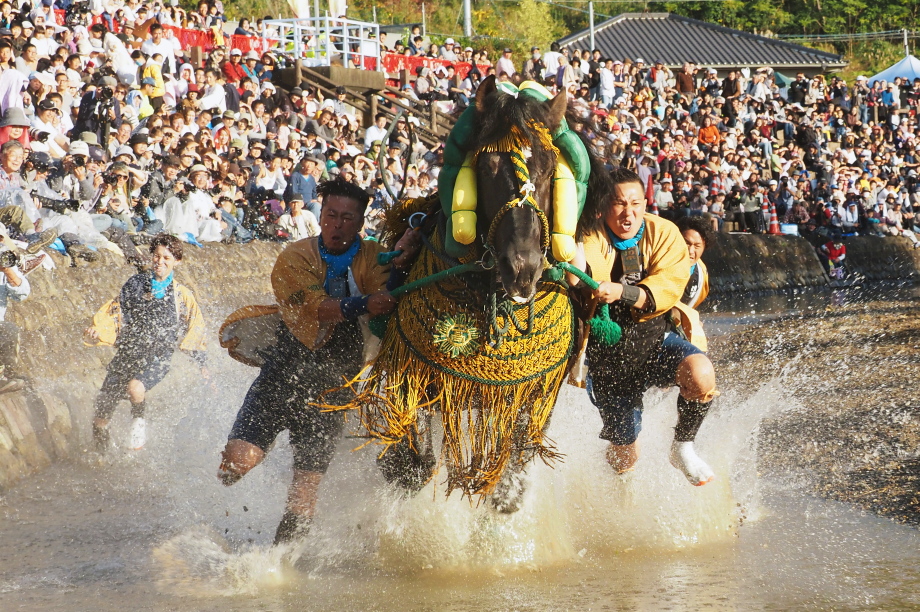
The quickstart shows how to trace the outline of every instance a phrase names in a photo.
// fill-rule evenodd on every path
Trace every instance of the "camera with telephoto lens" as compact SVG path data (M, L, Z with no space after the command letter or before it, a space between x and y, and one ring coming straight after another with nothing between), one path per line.
M0 268L10 268L18 266L20 264L21 260L20 256L14 251L7 249L2 249L0 252Z
M112 87L108 86L101 86L98 91L98 96L99 100L104 102L111 100L114 96L114 91Z
M80 204L79 200L73 199L58 199L39 195L36 193L32 193L32 197L39 201L42 207L51 210L56 213L60 214L64 214L68 211L76 211L80 209Z

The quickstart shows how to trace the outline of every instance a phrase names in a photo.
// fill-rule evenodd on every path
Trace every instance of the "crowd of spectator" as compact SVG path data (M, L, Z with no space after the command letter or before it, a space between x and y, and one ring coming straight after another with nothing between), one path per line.
M280 56L219 45L194 60L168 26L229 31L221 2L202 2L192 13L156 0L65 6L0 4L0 218L7 236L34 253L47 245L92 262L101 247L123 253L132 263L143 265L143 250L134 247L163 230L189 243L294 240L317 234L321 204L316 187L321 179L339 175L374 194L365 232L373 236L377 219L396 194L415 198L436 191L442 146L426 146L414 133L425 113L400 117L393 126L384 112L364 126L343 86L327 97L310 81L288 90L276 85ZM717 71L687 63L675 72L658 61L605 58L600 51L534 48L522 63L509 47L492 63L487 51L458 46L452 38L435 45L415 28L404 40L379 42L389 52L439 59L437 68L422 67L401 88L408 102L418 107L440 103L455 113L470 105L483 78L493 74L500 80L538 80L551 90L568 94L572 127L583 134L594 154L609 165L634 168L649 186L650 201L663 217L706 215L716 229L764 232L772 211L789 232L793 228L819 245L848 234L902 235L920 246L920 189L916 109L920 95L920 81L873 82L797 74L789 84L769 69ZM243 19L232 33L257 36L264 24Z

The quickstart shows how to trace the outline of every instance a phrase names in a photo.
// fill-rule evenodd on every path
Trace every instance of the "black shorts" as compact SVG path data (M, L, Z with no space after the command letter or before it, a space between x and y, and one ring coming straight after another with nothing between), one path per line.
M681 362L689 356L704 353L700 349L674 333L668 333L664 338L659 349L650 356L643 369L643 379L629 383L606 376L592 375L590 363L588 364L589 374L587 388L590 400L598 409L604 425L598 437L619 445L627 445L635 442L641 430L644 392L653 387L669 387L676 384L677 371Z
M327 470L334 454L336 443L344 427L344 415L337 412L321 412L319 408L309 405L324 391L342 384L342 375L353 376L359 367L361 347L360 336L335 334L323 349L311 352L298 342L282 323L279 330L279 345L268 355L260 373L248 391L228 438L243 440L267 451L279 433L288 429L293 450L295 469L323 473Z
M151 356L139 355L129 351L119 350L107 368L107 373L96 401L96 418L109 420L114 413L117 403L121 400L127 398L127 385L132 380L138 380L143 384L146 391L150 390L163 380L170 370L172 353Z
M165 378L170 369L172 354L134 357L119 351L107 368L107 374L102 386L102 390L111 390L119 387L123 393L131 380L138 380L143 384L146 390L150 390Z

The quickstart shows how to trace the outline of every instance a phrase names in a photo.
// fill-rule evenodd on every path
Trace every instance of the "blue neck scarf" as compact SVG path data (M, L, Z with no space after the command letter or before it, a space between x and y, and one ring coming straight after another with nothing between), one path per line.
M693 277L696 273L698 264L693 264L690 270L691 277Z
M167 288L173 282L173 275L171 272L168 277L162 281L157 280L155 276L151 276L151 293L155 299L162 299L165 297Z
M643 236L645 227L645 222L644 220L637 234L633 237L629 239L622 239L616 236L610 228L606 227L608 236L613 247L619 251L623 251L636 246Z
M360 237L357 237L347 251L341 254L333 254L328 252L325 247L321 236L319 242L319 248L321 256L327 267L324 288L328 293L329 289L329 279L346 276L348 268L352 265L353 260L359 249L360 245Z

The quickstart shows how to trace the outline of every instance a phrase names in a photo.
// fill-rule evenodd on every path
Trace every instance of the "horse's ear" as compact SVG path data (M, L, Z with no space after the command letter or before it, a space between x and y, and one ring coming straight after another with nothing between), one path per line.
M484 112L485 108L485 102L489 95L496 91L496 79L494 75L490 75L480 83L476 93L476 110L480 113Z
M562 90L552 99L546 102L548 106L548 119L549 125L546 127L553 133L560 125L565 116L567 108L567 96L565 90Z

